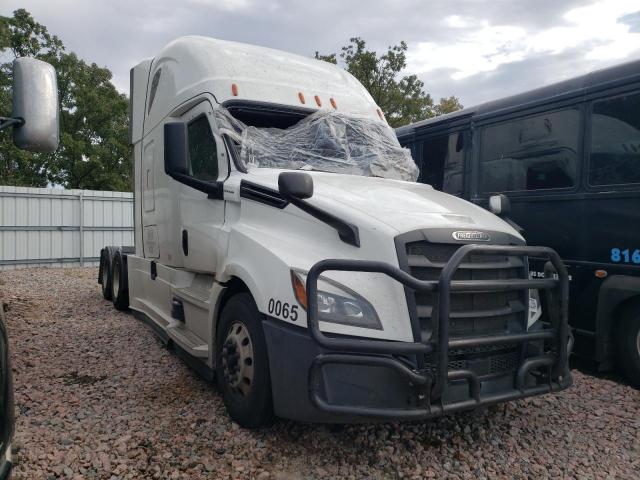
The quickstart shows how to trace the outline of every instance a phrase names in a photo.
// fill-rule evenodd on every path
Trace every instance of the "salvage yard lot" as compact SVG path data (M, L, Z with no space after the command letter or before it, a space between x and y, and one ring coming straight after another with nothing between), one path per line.
M216 388L198 377L174 353L164 347L146 326L129 314L115 311L101 296L94 268L78 269L29 269L0 272L0 286L9 305L7 324L12 352L16 407L16 479L75 478L257 478L285 479L346 478L638 478L640 467L640 392L624 385L574 372L575 387L559 394L518 401L481 412L453 415L436 421L348 426L341 429L282 421L263 431L245 431L229 420Z

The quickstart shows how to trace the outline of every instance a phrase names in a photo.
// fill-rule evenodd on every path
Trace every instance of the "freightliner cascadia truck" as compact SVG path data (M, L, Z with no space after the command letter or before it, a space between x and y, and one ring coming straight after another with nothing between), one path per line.
M332 64L266 48L200 37L182 37L167 45L155 58L143 61L131 70L130 135L134 161L135 247L109 246L102 250L98 279L105 297L119 309L130 309L204 377L216 380L230 417L244 427L259 427L279 416L302 421L347 423L380 419L423 419L486 405L566 389L572 382L567 360L572 339L567 323L567 273L557 254L549 248L528 246L510 222L478 206L415 182L419 172L408 150L401 148L379 107L356 78ZM528 256L547 258L548 278L528 278ZM499 207L504 198L491 199Z

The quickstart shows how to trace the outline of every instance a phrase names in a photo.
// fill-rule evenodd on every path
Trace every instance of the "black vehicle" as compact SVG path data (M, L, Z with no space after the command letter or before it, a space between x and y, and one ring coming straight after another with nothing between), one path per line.
M14 430L14 406L13 397L12 376L8 343L4 321L4 315L2 303L2 299L0 296L0 480L9 478L12 466L11 455L11 441Z
M576 340L574 354L596 361L601 371L612 368L616 360L621 370L635 386L640 387L640 60L595 72L559 83L400 128L396 132L401 144L410 149L421 171L419 181L487 207L492 194L505 194L511 205L510 218L523 228L529 245L548 245L562 256L571 277L570 302L570 321ZM531 276L544 276L544 267L533 258Z

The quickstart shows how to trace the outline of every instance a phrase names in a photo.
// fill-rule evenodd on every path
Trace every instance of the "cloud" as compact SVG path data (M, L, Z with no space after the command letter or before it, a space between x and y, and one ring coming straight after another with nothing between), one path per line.
M526 38L527 33L525 29L515 26L492 26L485 20L480 29L462 35L460 39L450 44L441 44L430 42L420 43L409 50L408 55L409 69L416 73L424 73L439 69L449 69L453 71L450 78L457 80L482 72L494 70L502 64L522 60L525 55L522 45Z
M287 0L0 0L0 15L10 15L16 8L25 8L52 33L58 35L69 49L87 61L108 67L113 73L113 82L120 91L128 93L130 68L142 60L156 55L165 44L182 35L202 35L265 46L308 56L317 50L323 53L339 52L352 36L366 39L368 48L381 52L405 39L409 46L408 73L417 73L425 83L425 89L436 99L456 94L466 106L574 76L605 65L640 56L640 5L637 0L588 3L591 0L519 0L497 1L453 0L394 0L393 5L386 0L324 0L320 3Z
M248 0L186 0L186 4L200 5L218 10L230 12L247 9L252 6L252 2Z
M625 23L630 26L630 31L635 33L640 32L640 11L621 17L619 20L620 22Z
M535 32L518 25L496 24L489 19L474 20L455 15L444 18L444 23L451 27L464 30L451 42L418 42L410 47L408 62L411 71L422 74L440 69L449 69L452 80L459 80L479 73L492 71L508 63L518 62L536 55L555 55L580 47L585 60L603 60L624 58L640 49L640 33L619 19L640 11L640 6L636 0L619 0L615 1L601 1L587 6L570 9L561 16L565 24L549 27Z
M428 77L424 79L426 83L425 88L437 99L448 95L453 92L460 97L464 107L470 107L484 102L541 87L550 83L567 79L594 69L593 64L586 64L580 55L580 51L569 50L554 56L539 55L517 62L507 63L492 71L479 73L475 75L457 80L451 80L452 70L437 70L430 73Z
M466 28L470 27L472 23L472 19L466 17L462 17L459 15L449 15L444 20L445 25L452 28Z

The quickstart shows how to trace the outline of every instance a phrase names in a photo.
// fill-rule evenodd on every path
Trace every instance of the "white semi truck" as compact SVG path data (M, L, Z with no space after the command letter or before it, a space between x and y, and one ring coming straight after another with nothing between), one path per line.
M558 256L551 249L529 246L507 220L463 200L414 182L418 172L408 150L401 148L378 106L357 79L332 64L260 47L199 37L184 37L171 42L154 58L143 61L131 70L130 139L133 149L135 186L135 247L106 247L102 250L99 277L103 293L119 309L129 308L206 378L216 379L230 416L245 428L267 424L276 416L306 421L351 422L373 419L418 419L568 388L572 381L567 362L570 334L567 324L567 274ZM549 278L529 280L527 256L548 258ZM537 290L544 290L545 315L541 318ZM496 212L507 207L500 197L492 199Z

